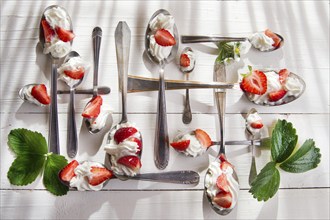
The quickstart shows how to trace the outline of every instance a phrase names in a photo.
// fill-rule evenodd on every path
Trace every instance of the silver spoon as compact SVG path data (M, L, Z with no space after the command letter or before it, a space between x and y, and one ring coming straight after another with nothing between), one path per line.
M154 153L155 159L154 157L156 167L160 169L164 169L167 167L169 158L169 141L167 123L166 107L165 90L164 71L166 64L172 61L176 55L178 48L179 42L177 29L175 23L173 27L173 32L175 40L176 40L176 44L172 46L172 49L168 57L161 60L159 60L150 53L149 44L150 46L150 36L151 34L150 23L154 18L160 14L171 16L169 12L163 9L160 9L153 14L150 19L146 30L145 39L145 50L147 55L152 62L159 64L160 69L159 72L159 82L158 104L156 120L157 120L156 125L156 131L154 145Z
M185 124L189 124L192 120L192 114L190 105L189 90L190 89L186 89L186 97L185 101L184 110L182 118L183 123ZM189 74L194 70L195 66L195 62L196 60L194 58L193 63L189 64L193 67L186 70L186 67L184 67L180 65L180 70L186 75L186 79L188 82L189 78ZM194 52L190 47L186 47L182 52L181 55L190 52L190 53L194 53Z
M105 95L110 93L111 91L110 87L105 86L101 86L97 88L97 93L100 95ZM93 95L93 89L82 89L81 90L77 90L76 89L75 94L82 94ZM68 94L71 92L68 90L59 90L58 89L57 94Z
M222 154L226 155L225 154L225 150L224 133L225 124L226 94L226 90L214 90L215 97L218 111L220 128L220 147L218 156L216 160L216 161L219 160L219 156ZM214 81L217 81L226 82L226 71L225 66L223 63L219 63L215 60L214 71ZM205 184L204 191L206 196L213 210L217 213L221 215L225 215L229 214L232 210L234 208L227 208L219 207L214 205L212 199L207 193L206 182L206 177L205 179L204 186ZM237 182L238 185L238 179L237 174L234 168L233 169L233 177ZM207 175L211 173L211 169L209 167L206 174ZM235 205L236 203L238 201L235 201Z
M35 85L40 85L35 83L34 83L32 84L28 84L24 86L20 89L18 94L20 98L24 101L26 101L32 103L34 102L32 102L28 99L26 95L26 91L27 91L32 87L37 86Z
M181 41L183 44L186 43L198 43L213 42L217 42L226 41L231 42L246 41L248 40L249 41L251 40L247 37L230 37L212 36L196 36L182 35L181 37ZM279 46L271 48L271 49L264 51L262 51L258 48L254 48L262 52L269 52L274 51L280 48L284 45L284 39L280 34L274 33L275 34L281 39Z
M84 76L80 79L75 81L74 85L73 83L72 85L66 82L67 84L70 88L70 99L69 104L68 121L67 142L67 153L70 158L74 158L76 156L78 143L77 132L75 116L74 99L74 98L76 87L80 85L84 78ZM81 56L75 51L71 51L66 57L64 61L64 63L69 61L71 58Z
M107 144L111 143L112 138L111 134L116 130L120 128L124 124L128 123L127 111L126 107L127 107L126 99L127 93L127 78L128 72L129 58L131 38L131 32L126 22L120 21L117 26L115 32L115 39L117 63L119 83L119 87L121 92L122 98L122 116L121 121L110 130L107 140ZM125 180L129 177L123 175L115 174L119 179ZM106 163L111 163L111 155L106 154ZM143 143L141 134L138 130L141 143ZM140 152L137 156L141 159L142 148Z
M50 52L49 55L52 61L51 70L51 98L50 113L49 124L50 122L49 129L49 151L60 155L59 131L58 130L58 119L57 98L57 77L58 79L57 67L59 58L53 57ZM45 12L50 9L56 7L60 8L64 11L65 11L70 24L70 30L73 31L71 18L65 9L57 5L51 5L44 10L42 17L40 21L39 30L39 40L43 48L44 46L45 48L45 40L41 21L45 18ZM71 46L72 45L72 41L70 41Z
M102 30L100 27L96 27L93 29L92 36L93 40L94 64L93 83L93 96L91 100L85 105L87 106L97 95L98 97L98 78L99 62L99 58L100 50L102 35ZM89 133L94 134L95 134L102 130L102 128L100 129L92 129L90 119L85 118L84 121Z

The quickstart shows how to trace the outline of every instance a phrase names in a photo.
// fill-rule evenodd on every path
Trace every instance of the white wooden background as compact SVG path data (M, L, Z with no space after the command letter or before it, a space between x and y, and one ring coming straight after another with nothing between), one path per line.
M1 202L1 219L53 219L57 218L96 219L213 219L217 218L230 219L329 219L329 22L329 1L255 1L251 2L237 1L45 1L30 0L26 1L2 0L1 5L1 184L0 190ZM72 48L79 52L83 58L92 64L92 45L91 34L94 27L99 25L103 30L101 49L99 85L109 86L112 90L111 94L104 97L104 101L111 106L114 112L108 123L105 131L97 135L90 135L82 123L81 111L91 96L85 95L76 95L76 117L80 143L76 160L92 160L102 162L104 158L103 144L105 135L111 126L120 120L120 97L118 91L116 58L114 40L114 31L119 21L127 21L132 33L132 37L129 74L157 77L157 70L143 57L145 28L150 17L155 11L161 8L167 9L174 17L180 34L193 35L220 34L230 36L247 36L251 33L269 28L281 34L285 39L285 46L276 52L262 53L252 50L238 63L228 68L228 78L232 81L237 80L237 69L249 64L262 67L287 68L304 78L308 87L300 99L290 104L278 107L261 107L248 102L240 91L228 91L225 133L225 140L244 140L244 116L250 108L255 107L261 114L267 127L271 128L277 119L286 119L294 124L299 135L299 145L307 138L313 138L321 151L323 157L317 169L301 174L289 174L282 171L280 188L275 197L266 202L258 202L249 194L248 175L251 154L247 146L227 146L227 157L236 166L241 186L240 194L237 208L227 216L221 217L211 210L203 195L203 180L208 163L214 160L217 149L212 150L207 154L198 158L187 158L170 149L170 161L166 171L190 169L200 172L201 180L197 186L191 186L132 181L111 180L102 192L83 192L71 191L65 196L57 198L44 189L41 179L26 187L16 187L9 184L6 174L14 158L7 145L7 136L11 129L24 128L38 131L48 137L48 108L42 108L23 102L18 98L18 90L27 83L44 83L49 85L50 75L50 61L42 52L38 45L39 20L44 9L51 4L58 4L65 8L71 15L76 35ZM214 139L218 138L218 120L212 90L193 90L191 94L191 104L193 112L193 122L189 125L184 125L181 120L183 108L184 91L167 91L167 103L169 132L171 140L178 129L197 128L205 129ZM141 129L144 141L141 172L159 172L153 163L153 144L156 110L157 92L128 94L128 118ZM195 71L190 75L193 80L211 81L213 76L213 65L217 52L212 44L184 45L180 44L179 52L186 46L191 46L198 55ZM66 142L68 95L58 95L61 151L66 157ZM183 79L177 60L166 67L166 79ZM257 167L259 171L270 158L269 150L257 151ZM92 88L92 70L85 81L79 88ZM67 88L63 83L59 81L59 88Z

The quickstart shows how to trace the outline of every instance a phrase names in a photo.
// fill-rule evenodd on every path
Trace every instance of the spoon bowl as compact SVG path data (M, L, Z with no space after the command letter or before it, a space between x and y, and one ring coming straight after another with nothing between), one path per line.
M32 86L32 87L37 85L39 84L35 84L35 83L33 84L28 84L24 86L20 89L18 94L20 98L24 101L26 101L30 102L26 97L25 92L28 88Z

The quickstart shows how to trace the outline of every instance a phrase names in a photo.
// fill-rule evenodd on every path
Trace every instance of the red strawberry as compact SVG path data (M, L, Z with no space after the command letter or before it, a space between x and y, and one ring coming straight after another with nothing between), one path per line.
M134 137L130 137L128 140L132 141L137 143L138 147L138 152L137 150L136 154L140 154L142 149L142 143L141 139Z
M287 78L290 72L289 70L285 69L281 69L278 74L279 74L279 80L282 85L285 84Z
M287 92L286 90L282 89L274 92L270 92L268 95L269 96L268 99L270 102L275 102L279 100L284 97Z
M136 128L132 127L121 127L123 128L119 128L114 135L114 139L118 144L120 143L131 136L137 132L138 132Z
M252 122L250 125L252 128L257 129L261 129L263 126L263 124L261 120L257 120L259 121Z
M128 155L130 156L125 156L118 159L117 162L118 163L126 166L127 167L131 168L134 172L138 172L142 165L140 159L136 156Z
M95 118L99 115L101 106L103 101L101 96L97 96L93 98L92 98L91 102L89 102L87 106L85 108L82 114L83 117L86 118Z
M46 86L44 84L41 84L33 86L31 91L31 95L36 99L42 104L46 105L50 104L50 96L48 95Z
M242 87L240 88L246 92L247 92L255 94L260 95L264 94L267 90L267 78L265 74L261 71L257 70L252 71L251 69L251 72L245 75L244 76L240 86Z
M71 70L64 70L64 74L68 76L73 79L80 79L84 76L85 70L83 67L78 67L78 68Z
M223 172L217 179L217 180L216 184L218 188L222 191L227 192L229 192L229 188L228 184L227 177Z
M60 179L63 181L69 182L74 176L76 176L74 172L74 169L80 164L75 160L72 161L61 170L59 174Z
M219 158L221 162L227 161L225 154L221 153L223 154L220 154Z
M161 45L162 46L172 46L176 44L176 40L175 39L170 32L165 29L158 29L154 36L157 44Z
M204 131L200 129L196 129L195 131L195 135L196 137L199 141L203 147L207 148L211 146L212 144L212 142L210 136Z
M45 42L49 43L47 42L51 42L52 37L56 34L55 33L54 31L46 20L47 19L43 19L41 22L43 30L45 41Z
M72 40L75 36L75 35L72 31L63 29L63 28L57 26L55 29L56 32L60 40L62 40L64 42L68 42Z
M230 207L232 203L232 196L230 192L226 192L222 191L218 193L213 199L214 202L221 207L226 208L230 208Z
M229 166L232 168L234 167L232 164L227 161L225 154L221 154L219 157L220 161L221 161L220 165L220 169L222 170L226 170Z
M280 46L281 40L282 39L269 29L266 29L264 33L269 37L272 38L274 42L272 46L276 48Z
M112 171L108 170L107 168L101 167L91 167L90 173L91 171L92 175L90 176L88 176L88 183L93 186L94 186L98 185L111 178L113 175Z
M190 140L185 140L178 142L173 142L169 144L174 148L179 151L184 151L188 148L190 144Z
M188 55L186 54L181 54L180 59L180 66L182 67L186 67L190 66L190 60Z

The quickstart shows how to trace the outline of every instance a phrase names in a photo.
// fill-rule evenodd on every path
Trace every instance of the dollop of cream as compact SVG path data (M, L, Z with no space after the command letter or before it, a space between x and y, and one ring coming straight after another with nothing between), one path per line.
M90 127L92 131L99 130L101 130L105 125L108 117L112 112L109 105L103 104L101 106L100 113L96 118L88 119L90 124Z
M175 139L174 137L174 142L178 142L188 140L190 140L190 143L187 149L183 151L179 151L181 152L187 156L197 157L205 153L207 149L208 148L203 147L199 141L196 137L193 131L188 133L184 134L178 134L178 135Z
M249 37L249 40L253 46L261 51L267 51L274 48L272 45L274 44L274 40L266 35L264 32L258 32L256 33L255 33Z
M79 79L74 79L65 74L64 71L69 71L74 70L79 68L83 68L85 71L84 75L85 73L86 75L87 71L89 65L79 56L77 57L73 57L68 60L68 61L63 63L58 69L59 79L63 81L71 87L76 84L81 80Z
M251 127L251 124L255 122L262 121L262 119L259 115L258 112L254 112L256 113L249 114L247 118L246 119L247 125L247 129L253 134L255 134L259 132L261 130L256 128Z
M44 54L48 54L50 53L53 57L57 58L61 58L65 56L71 51L71 47L70 42L64 42L58 39L56 35L55 37L53 37L50 43L45 43L45 46L43 52Z
M52 7L44 12L44 15L46 20L53 29L55 30L56 26L58 26L68 30L70 29L70 22L67 13L62 8L58 7Z
M193 69L195 65L196 57L195 53L192 51L187 51L185 54L187 55L190 61L190 65L186 67L182 66L180 66L181 71L185 72L189 72L193 70L191 69Z

